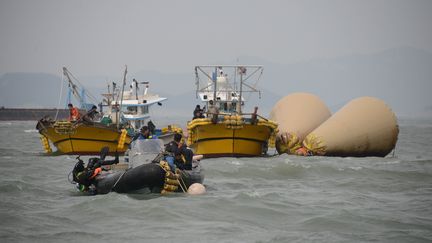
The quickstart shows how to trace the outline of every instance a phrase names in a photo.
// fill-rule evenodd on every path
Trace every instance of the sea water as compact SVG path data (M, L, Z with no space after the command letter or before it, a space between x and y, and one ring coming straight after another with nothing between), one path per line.
M37 122L0 122L0 242L317 242L432 242L432 120L400 120L399 139L394 153L384 158L370 157L362 158L314 157L300 157L284 155L265 158L223 158L202 160L201 164L205 169L205 185L208 193L198 196L190 196L180 193L168 196L112 193L105 195L83 196L68 181L67 177L75 163L75 156L44 156L38 133L34 128Z

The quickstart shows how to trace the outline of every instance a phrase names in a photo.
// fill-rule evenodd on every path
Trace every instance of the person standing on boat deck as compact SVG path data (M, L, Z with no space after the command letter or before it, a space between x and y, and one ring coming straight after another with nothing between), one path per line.
M203 109L200 108L200 105L196 105L196 107L193 113L193 119L201 118L205 118L203 114Z
M209 102L209 106L207 112L207 117L211 117L212 119L212 121L215 125L217 122L218 115L219 113L219 109L214 105L213 100L210 100Z
M151 139L152 137L150 130L147 126L143 126L140 130L140 132L135 135L132 140L133 141L137 140L137 139L141 140L142 139Z
M207 113L212 114L217 114L219 113L219 109L214 105L213 100L210 100L209 103L209 105Z
M96 117L99 112L98 113L97 108L94 104L92 107L82 118L83 121L89 123L93 123L93 121L94 121Z
M166 160L169 164L171 168L171 170L175 169L175 166L182 170L191 170L192 168L193 153L185 144L181 142L182 136L180 133L176 133L173 140L165 146L165 151L171 153L172 156L167 156Z
M79 110L70 103L69 102L68 106L70 113L69 119L67 120L72 121L76 121L80 119L80 115Z

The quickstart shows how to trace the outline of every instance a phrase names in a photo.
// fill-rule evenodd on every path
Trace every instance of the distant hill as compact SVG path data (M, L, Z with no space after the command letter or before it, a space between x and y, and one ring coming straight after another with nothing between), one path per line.
M378 53L367 55L355 55L332 59L314 60L307 62L291 64L281 64L270 62L258 57L240 57L240 63L251 64L259 64L264 66L264 72L258 86L263 92L261 101L255 101L257 95L252 95L248 103L252 107L258 104L261 114L267 115L274 103L282 97L292 92L310 92L320 97L328 106L334 112L350 100L362 96L373 96L384 100L399 115L432 115L432 99L429 94L432 89L432 53L409 47L400 47L386 50ZM8 73L0 76L0 106L11 107L55 107L58 101L61 77L49 74L39 73ZM194 106L200 102L195 98L195 83L193 67L188 72L178 73L147 71L129 72L128 80L135 78L140 81L150 81L151 92L170 98L164 105L164 109L154 109L168 111L174 114L182 114L186 117L191 115ZM120 86L120 81L100 76L94 76L80 80L96 96L106 89L106 83L115 80Z
M9 107L32 108L54 108L58 102L61 85L61 78L54 75L43 73L6 73L0 77L0 106Z
M299 91L312 92L320 97L334 112L351 99L362 96L372 96L382 99L399 114L406 114L421 115L430 112L429 108L432 104L432 99L429 94L432 89L432 53L408 47L391 49L371 55L359 55L327 60L319 60L303 63L284 65L269 65L264 78L266 82L272 84L271 90L282 95Z

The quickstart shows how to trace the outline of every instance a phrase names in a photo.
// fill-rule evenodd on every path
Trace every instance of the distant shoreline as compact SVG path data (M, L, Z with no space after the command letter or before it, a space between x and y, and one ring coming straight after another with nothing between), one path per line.
M14 120L25 121L29 121L33 120L36 121L46 116L50 117L55 118L58 110L57 119L67 119L69 115L69 109L61 109L57 110L56 108L10 108L0 107L0 121L9 121Z

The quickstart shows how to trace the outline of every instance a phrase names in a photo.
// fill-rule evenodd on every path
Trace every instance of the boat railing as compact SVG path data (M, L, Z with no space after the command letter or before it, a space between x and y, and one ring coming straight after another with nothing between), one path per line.
M268 119L258 114L252 113L240 113L242 114L235 112L231 113L227 112L211 113L213 112L205 112L205 114L212 115L216 114L221 116L230 115L242 115L240 116L249 115L256 115L260 118L265 119L263 120L268 120Z
M208 118L212 118L215 115L217 115L217 121L223 121L225 116L242 116L243 118L243 120L248 121L252 119L253 119L254 114L257 117L266 121L270 121L268 119L258 114L254 113L240 113L242 114L237 113L233 113L219 112L220 113L204 112L206 113ZM247 118L243 116L252 116L249 118Z

